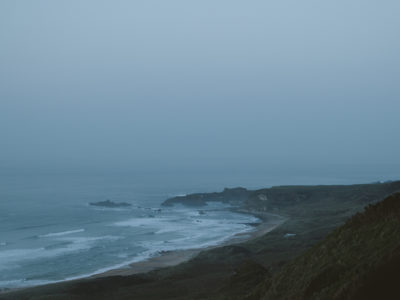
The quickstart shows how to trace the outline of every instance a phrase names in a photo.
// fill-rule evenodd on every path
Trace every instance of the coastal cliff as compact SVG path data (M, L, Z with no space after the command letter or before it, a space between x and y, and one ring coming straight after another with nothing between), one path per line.
M217 202L226 203L232 205L241 205L245 201L246 201L251 193L252 192L244 188L239 187L237 188L225 188L222 192L206 193L199 193L191 194L183 196L178 196L168 199L161 204L164 206L171 206L177 204L182 204L186 206L200 207L207 205L207 202Z
M199 207L207 205L207 202L218 202L225 203L245 209L249 211L275 213L297 217L303 214L310 216L310 213L322 216L325 214L330 215L333 210L338 214L345 213L344 208L351 215L364 206L378 201L390 194L400 190L400 181L368 184L348 185L295 186L279 186L256 190L249 190L240 187L236 188L225 188L222 192L206 193L198 193L170 198L162 203L163 206L172 206L178 204L184 205L190 207ZM342 208L342 212L337 210Z
M206 299L210 300L235 299L340 299L349 295L355 299L368 299L375 287L381 292L394 288L400 261L398 238L400 230L399 215L399 195L388 196L400 190L400 181L393 182L342 186L283 186L251 191L244 189L225 189L222 193L197 194L167 199L164 205L182 204L189 206L202 206L213 200L233 204L246 212L261 213L267 212L284 216L287 221L267 234L240 244L223 246L202 252L190 260L179 265L136 275L90 278L31 288L0 294L0 299L155 299ZM361 213L366 205L374 205L385 198L384 202L368 208L365 213Z
M367 207L363 213L358 213L347 221L346 224L333 231L328 237L305 253L288 264L272 278L265 277L263 282L250 298L259 299L370 299L400 299L400 290L398 286L400 274L400 192L388 197L383 201Z

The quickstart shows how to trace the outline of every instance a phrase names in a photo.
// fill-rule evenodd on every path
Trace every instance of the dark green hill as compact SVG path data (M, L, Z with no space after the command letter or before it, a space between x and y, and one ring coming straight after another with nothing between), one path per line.
M247 200L251 193L252 192L244 188L239 187L235 188L225 188L222 192L206 193L198 193L181 196L178 196L168 199L161 204L164 206L171 206L177 204L181 204L194 207L199 207L207 205L207 202L217 202L228 203L234 205L240 205Z
M98 278L90 278L31 288L0 294L0 300L21 299L37 300L50 299L71 299L75 300L88 299L119 299L173 300L202 299L212 300L255 299L340 299L348 296L357 299L366 299L370 296L381 295L385 292L393 292L399 277L398 251L400 242L398 204L398 195L376 206L369 206L366 213L358 214L366 205L373 204L400 190L400 181L395 182L342 186L286 186L250 191L243 189L228 189L221 193L197 194L179 197L167 201L166 205L176 204L203 205L210 201L227 202L240 205L245 211L260 215L266 211L286 217L286 222L265 235L241 244L226 246L204 251L191 260L178 266L161 269L144 274ZM376 297L372 299L391 299L386 297Z
M400 299L400 193L397 193L374 205L369 205L364 212L355 215L342 226L333 231L327 238L293 261L288 264L272 278L268 277L264 281L253 294L254 299L358 299L362 300L369 299Z

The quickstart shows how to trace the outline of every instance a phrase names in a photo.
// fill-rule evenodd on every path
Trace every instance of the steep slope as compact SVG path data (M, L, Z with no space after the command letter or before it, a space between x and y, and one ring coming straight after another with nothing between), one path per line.
M363 213L358 213L343 225L332 232L327 238L293 261L289 263L271 279L269 277L255 290L250 298L261 299L400 299L400 193L397 193L374 205L369 205Z
M144 299L148 300L167 299L181 300L194 299L220 300L247 299L293 299L319 299L323 299L326 282L324 275L318 276L325 268L324 264L315 266L308 261L303 261L304 265L296 265L302 258L301 254L306 253L312 263L315 254L309 255L307 251L320 242L337 227L344 224L349 218L368 204L380 201L389 195L400 190L400 181L396 182L345 186L295 186L277 187L252 191L241 189L231 189L221 193L199 194L192 196L181 197L168 201L167 206L177 203L183 204L189 201L188 205L203 205L209 201L237 202L241 206L257 214L266 210L285 216L288 220L283 224L267 234L256 239L241 244L226 246L204 251L190 261L177 266L125 277L117 276L105 278L90 278L31 288L0 294L0 299L36 299L97 299ZM335 265L336 257L326 261L326 266ZM324 258L326 253L321 250L318 255ZM332 275L328 267L328 284ZM380 264L382 272L387 272L384 266ZM353 235L349 233L348 239L352 242ZM364 280L376 281L374 277L368 278ZM358 287L357 292L362 293L362 289ZM345 273L340 268L340 276Z

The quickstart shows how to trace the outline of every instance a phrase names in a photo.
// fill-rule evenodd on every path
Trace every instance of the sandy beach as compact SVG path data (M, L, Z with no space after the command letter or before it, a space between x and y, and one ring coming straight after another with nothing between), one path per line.
M135 274L144 273L161 268L174 266L187 261L194 257L201 252L215 248L239 243L260 237L273 230L286 221L286 218L274 214L259 212L253 212L241 210L237 212L252 214L263 221L260 224L256 226L254 230L249 232L239 233L235 235L230 239L220 244L204 248L197 248L184 250L166 251L155 257L153 257L143 261L133 263L123 267L110 270L97 274L91 276L91 278L95 278L113 276L126 276Z
M93 278L103 278L113 276L127 276L136 274L145 273L158 269L168 267L172 267L185 262L196 256L201 252L216 248L240 243L260 237L273 230L285 222L287 218L274 214L263 212L249 211L241 209L234 209L237 213L249 214L253 215L262 221L259 223L250 224L255 228L251 231L238 233L225 241L217 245L200 248L196 248L181 250L165 251L158 255L142 261L136 262L112 269L99 273L74 279L60 280L51 284L66 282L78 281ZM8 288L4 290L0 290L0 294L2 294L18 290L23 290L30 287L21 287L19 288Z

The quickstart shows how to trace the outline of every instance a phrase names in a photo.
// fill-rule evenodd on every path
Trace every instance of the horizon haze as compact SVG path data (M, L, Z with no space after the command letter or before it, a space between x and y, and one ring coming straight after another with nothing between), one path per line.
M373 172L389 168L394 175L400 163L399 149L400 77L399 1L355 1L251 1L245 3L241 1L89 1L0 1L0 167L4 169L25 168L112 168L132 170L212 170L257 170L261 172L274 168L291 170L305 168L317 169L329 166L345 170L355 165Z

